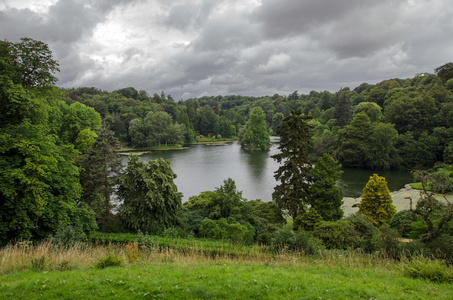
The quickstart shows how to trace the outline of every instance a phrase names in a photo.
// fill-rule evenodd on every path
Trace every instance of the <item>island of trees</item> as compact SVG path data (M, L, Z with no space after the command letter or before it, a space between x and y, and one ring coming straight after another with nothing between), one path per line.
M451 62L435 69L434 74L422 73L408 79L389 79L376 84L364 83L354 89L344 88L335 93L313 91L306 95L297 93L259 97L229 96L214 96L176 101L164 92L152 95L129 87L110 92L91 87L60 89L55 86L59 66L45 43L26 38L17 43L0 42L0 201L0 245L22 240L38 240L47 238L87 240L93 232L137 232L185 238L189 237L228 240L238 243L260 243L274 249L282 248L313 253L323 248L358 249L369 252L382 251L395 258L405 251L420 252L453 262L453 210L452 203L437 201L432 193L453 191L453 97L453 66ZM270 147L269 135L278 135L280 153L272 157L282 165L274 176L280 183L275 189L272 202L245 199L230 177L213 191L205 191L183 203L181 194L172 180L176 177L169 162L161 159L144 164L131 154L127 167L122 166L117 154L120 144L138 148L178 146L204 140L240 139L242 146L254 151L264 151ZM343 196L342 189L334 184L341 176L341 166L377 170L403 169L418 170L416 178L422 183L423 193L414 210L396 212L388 192L385 179L377 175L372 176L364 190L358 213L345 217L341 208ZM114 206L111 199L114 195L121 200L119 208ZM415 241L410 245L399 242L401 236Z

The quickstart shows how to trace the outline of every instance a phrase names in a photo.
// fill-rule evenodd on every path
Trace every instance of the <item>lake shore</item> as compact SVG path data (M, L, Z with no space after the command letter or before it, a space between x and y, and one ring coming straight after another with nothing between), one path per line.
M412 200L412 208L415 209L417 202L420 197L420 190L414 189L408 184L405 187L397 191L390 192L393 202L394 207L395 206L397 211L406 210L410 210L410 197ZM360 203L362 197L353 198L355 197L344 197L344 204L342 208L344 212L344 216L346 217L358 211L358 207L353 207L353 205ZM444 201L444 194L436 194L435 198L441 201ZM446 197L448 201L453 202L453 194L447 194Z

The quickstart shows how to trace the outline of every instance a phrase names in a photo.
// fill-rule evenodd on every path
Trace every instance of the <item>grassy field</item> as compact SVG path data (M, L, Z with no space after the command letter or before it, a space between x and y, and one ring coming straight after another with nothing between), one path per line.
M453 283L432 281L436 278L412 278L406 275L408 260L394 261L376 254L367 254L350 251L327 251L314 256L306 256L300 253L280 253L257 255L241 254L233 258L220 252L216 255L208 254L198 251L183 251L170 248L140 246L136 243L123 244L58 246L46 242L35 246L18 245L5 247L0 250L0 299L95 299L102 298L135 299L152 298L175 299L453 299ZM115 264L119 266L107 267Z

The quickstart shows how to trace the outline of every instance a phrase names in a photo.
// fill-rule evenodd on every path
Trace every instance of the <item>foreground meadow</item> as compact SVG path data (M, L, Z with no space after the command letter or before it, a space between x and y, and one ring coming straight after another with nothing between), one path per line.
M300 253L270 253L257 248L241 252L248 253L234 256L222 251L208 252L196 248L184 251L165 247L145 247L135 243L123 244L59 246L44 242L35 246L22 245L8 246L0 249L0 299L90 299L107 298L130 299L154 298L173 299L453 299L453 284L449 281L439 282L438 278L412 278L407 275L407 269L411 262L406 258L396 262L376 254L372 255L350 251L327 251L310 257Z

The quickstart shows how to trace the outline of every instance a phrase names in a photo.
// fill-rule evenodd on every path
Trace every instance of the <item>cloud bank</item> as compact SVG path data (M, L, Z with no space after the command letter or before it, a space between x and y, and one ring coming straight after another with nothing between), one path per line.
M449 0L385 0L381 1L361 0L298 0L173 0L50 0L46 1L0 0L0 38L16 42L22 37L28 37L48 43L60 65L58 86L67 87L93 86L108 91L130 86L152 94L163 90L177 100L208 95L240 94L257 96L290 93L297 90L301 93L324 90L335 91L347 86L353 88L363 82L375 83L385 79L413 77L416 73L431 72L437 67L453 60L453 7Z

